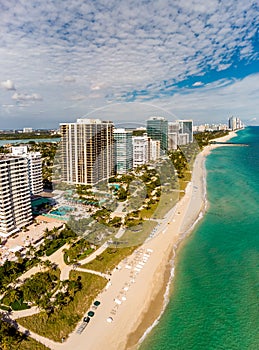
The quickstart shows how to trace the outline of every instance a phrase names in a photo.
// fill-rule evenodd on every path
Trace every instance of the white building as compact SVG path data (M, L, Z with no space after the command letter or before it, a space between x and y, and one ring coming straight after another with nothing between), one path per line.
M86 119L82 118L77 120L76 123L64 123L60 124L61 140L61 154L62 180L70 184L77 184L94 185L103 180L106 180L114 174L114 139L113 132L114 126L111 121L102 121L98 119Z
M189 134L187 133L180 133L178 136L178 144L179 146L186 145L189 143Z
M168 150L173 150L177 149L178 144L179 128L180 127L178 122L168 122Z
M16 147L12 147L12 155L26 158L28 163L28 171L29 175L30 191L31 195L36 195L40 194L43 190L42 169L42 161L40 152L28 152L28 150L27 146L20 146Z
M234 117L232 116L228 121L228 125L230 130L238 130L244 128L244 125L240 118L236 117Z
M23 129L23 133L32 133L33 131L34 130L30 127L26 127L24 128Z
M124 174L126 173L133 168L132 142L132 131L126 130L123 128L117 128L119 129L114 129L115 151L115 170L117 174Z
M161 151L160 141L158 140L154 140L150 139L149 145L150 151L149 149L150 161L155 161L159 159L160 157Z
M0 236L6 237L17 231L22 227L30 223L32 219L31 201L28 168L28 162L26 158L21 156L17 157L8 155L0 155L0 174L1 172L0 181Z
M132 138L133 152L133 168L143 165L149 162L150 158L150 147L149 142L150 144L150 139L147 135L147 134L142 135L144 136L133 136Z

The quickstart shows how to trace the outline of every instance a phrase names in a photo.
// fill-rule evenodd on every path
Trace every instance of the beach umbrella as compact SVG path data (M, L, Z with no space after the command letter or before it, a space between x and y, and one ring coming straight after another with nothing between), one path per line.
M100 301L95 301L94 303L94 307L95 305L96 307L100 305Z
M88 314L88 316L93 317L95 313L93 311L89 311Z

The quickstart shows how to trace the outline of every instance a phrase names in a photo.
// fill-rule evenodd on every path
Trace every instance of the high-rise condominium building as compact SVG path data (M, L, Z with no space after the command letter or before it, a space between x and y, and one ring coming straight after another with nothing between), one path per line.
M128 172L133 166L132 144L132 131L126 130L122 128L119 128L114 130L115 149L115 169L116 173L120 174L124 174Z
M179 126L179 134L187 134L189 135L189 139L187 143L189 143L193 142L193 121L191 120L178 120Z
M147 134L152 140L156 140L160 141L160 145L162 153L168 150L168 122L165 118L161 117L152 117L147 120Z
M240 118L236 117L233 117L233 116L229 118L228 123L229 129L234 130L236 130L244 128L244 125Z
M142 135L144 136L133 136L132 140L133 146L133 168L143 165L149 162L150 158L150 139L147 135L147 134Z
M20 228L30 223L32 219L31 201L29 180L28 167L28 163L27 159L23 157L7 156L0 155L0 232L0 236L6 237L15 232Z
M31 195L36 195L40 194L43 190L42 169L42 161L40 152L28 152L28 150L27 146L20 146L16 147L12 147L12 155L17 156L25 157L27 159L28 165L29 182L30 186L30 191Z
M155 161L159 159L160 157L160 149L161 149L160 145L160 141L158 140L154 140L150 139L149 144L149 149L150 161Z
M114 174L114 141L113 132L114 126L111 121L102 121L98 119L77 119L77 123L64 123L60 124L61 140L61 154L62 180L70 184L83 184L94 185L103 180L107 179Z
M132 138L133 152L133 168L146 164L151 161L155 161L160 158L160 141L156 140L153 140L145 134L142 136L133 136Z
M168 122L168 150L173 150L177 149L178 144L179 130L179 123L177 122Z

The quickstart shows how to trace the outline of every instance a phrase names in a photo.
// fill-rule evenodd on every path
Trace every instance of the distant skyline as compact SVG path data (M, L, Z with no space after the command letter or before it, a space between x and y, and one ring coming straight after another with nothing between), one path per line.
M57 128L60 122L72 122L81 117L109 119L117 123L130 122L144 123L150 115L160 115L170 119L193 119L195 124L207 122L226 123L228 118L233 115L239 117L248 125L259 125L259 42L258 38L259 16L258 2L250 0L179 0L144 1L128 0L105 0L89 1L77 0L47 1L5 0L0 2L1 19L0 24L1 37L0 54L0 129L16 129L25 127L42 128Z

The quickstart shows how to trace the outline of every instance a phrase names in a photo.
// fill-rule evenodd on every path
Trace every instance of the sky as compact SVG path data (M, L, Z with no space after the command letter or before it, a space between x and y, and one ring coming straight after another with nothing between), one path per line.
M257 125L259 120L259 2L252 0L93 0L0 0L0 129L14 129L26 127L41 128L57 128L60 122L72 122L81 117L107 119L119 124L125 121L143 123L148 117L156 115L163 116L170 120L181 119L194 119L194 124L211 123L226 123L230 116L240 117L248 125Z

